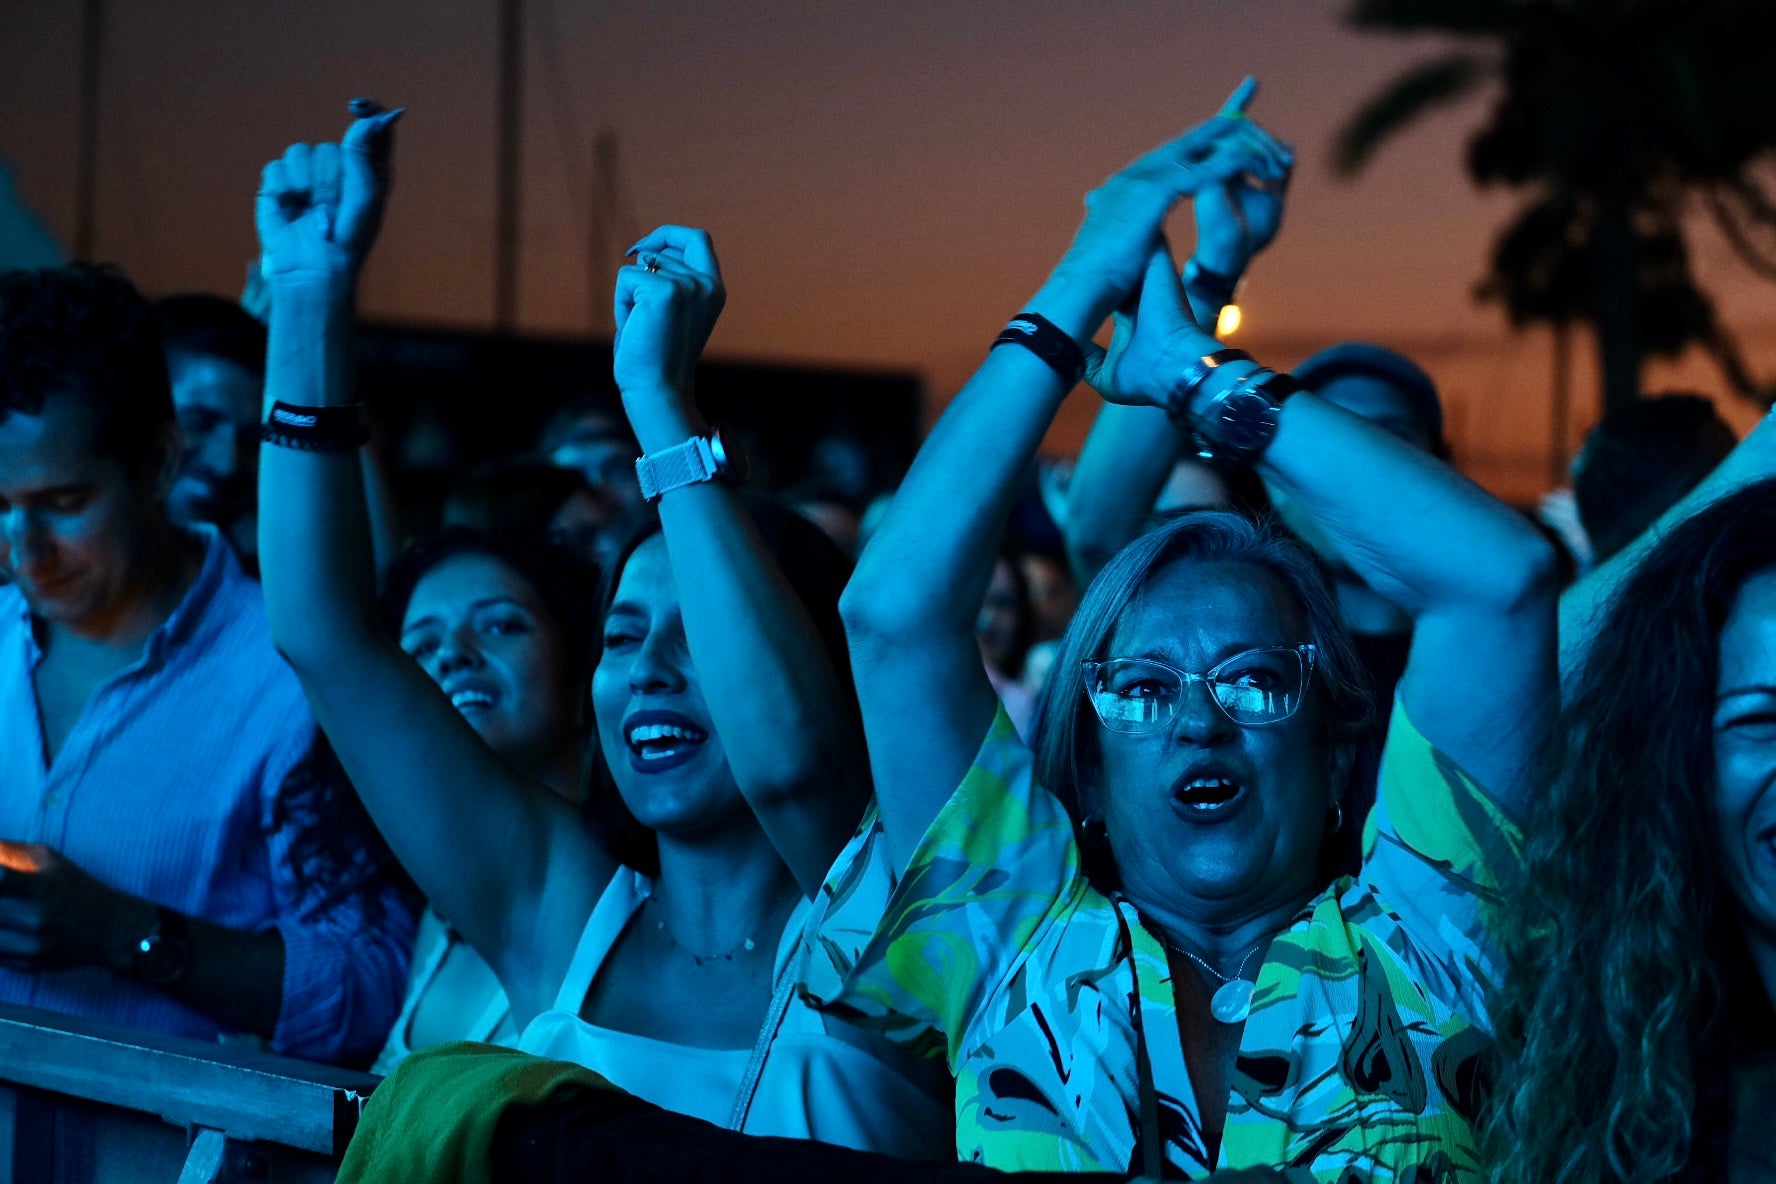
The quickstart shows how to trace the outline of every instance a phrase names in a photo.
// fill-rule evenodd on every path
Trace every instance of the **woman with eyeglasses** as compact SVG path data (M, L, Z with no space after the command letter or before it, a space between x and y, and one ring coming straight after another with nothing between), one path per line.
M1177 200L1211 189L1236 202L1285 183L1293 155L1243 116L1249 80L1217 117L1136 161L1093 193L1072 246L938 424L864 554L842 604L886 839L903 875L888 914L862 956L809 983L827 1006L946 1057L957 1078L958 1155L998 1168L1189 1174L1241 1168L1329 1181L1474 1179L1487 950L1482 921L1499 860L1509 858L1537 723L1555 701L1554 592L1549 548L1529 524L1439 462L1219 345L1195 325L1161 226ZM1370 697L1325 582L1304 549L1228 512L1188 514L1128 545L1095 579L1065 639L1028 747L1016 737L983 674L971 630L1016 483L1081 372L1109 401L1164 407L1223 463L1251 463L1313 514L1371 585L1413 612L1416 640L1397 700L1360 875L1332 879L1319 858L1342 823L1341 800L1365 770ZM1117 321L1108 353L1089 343L1113 311Z

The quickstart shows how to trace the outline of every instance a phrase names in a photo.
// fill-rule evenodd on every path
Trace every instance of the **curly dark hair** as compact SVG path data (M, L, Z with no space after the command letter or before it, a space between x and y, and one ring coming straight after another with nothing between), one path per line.
M320 915L354 898L359 902L367 928L378 928L385 918L390 890L410 908L416 908L422 896L375 826L326 736L316 727L311 747L280 785L271 820L271 829L293 832L286 859L304 901L303 916Z
M747 493L743 499L771 556L809 614L840 681L859 735L862 725L838 601L853 568L849 559L821 529L773 498ZM659 874L657 836L635 818L623 801L600 746L594 742L589 750L590 784L588 811L607 848L620 862L647 875ZM623 570L636 549L662 530L657 518L650 516L637 526L612 561L600 600L601 618L614 601ZM592 656L594 667L602 650L601 636Z
M204 293L182 293L161 298L154 303L153 310L164 350L169 354L193 354L220 358L236 365L251 374L263 377L266 364L267 328L238 303L220 296Z
M67 393L84 400L97 411L93 445L99 453L119 459L133 474L158 461L166 430L175 422L167 368L151 307L123 274L109 267L75 264L64 267L0 272L0 421L12 414L41 415L47 397Z
M1726 1086L1735 1054L1770 1038L1770 1008L1743 937L1740 907L1723 878L1712 796L1715 780L1712 709L1717 694L1720 632L1742 585L1753 574L1776 567L1776 479L1723 499L1672 531L1641 564L1598 629L1546 756L1545 792L1536 798L1527 821L1524 860L1493 927L1507 972L1493 1010L1501 1061L1486 1130L1494 1184L1641 1183L1724 1179L1732 1107Z

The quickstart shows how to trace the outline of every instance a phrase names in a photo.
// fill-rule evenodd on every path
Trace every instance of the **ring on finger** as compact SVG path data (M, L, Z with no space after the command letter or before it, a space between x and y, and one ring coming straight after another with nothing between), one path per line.
M650 254L641 256L641 264L646 271L650 274L655 274L660 270L659 261L657 256Z

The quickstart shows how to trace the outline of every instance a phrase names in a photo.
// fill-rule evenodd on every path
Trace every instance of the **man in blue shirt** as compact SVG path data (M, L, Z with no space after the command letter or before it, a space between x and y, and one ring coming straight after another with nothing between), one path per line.
M271 645L259 592L215 529L183 530L169 519L166 497L179 472L180 442L161 347L146 303L124 277L99 268L74 267L0 275L0 566L14 582L0 591L0 999L155 1031L209 1039L228 1032L258 1033L283 1053L335 1062L375 1051L399 1009L412 937L412 915L390 892L378 926L368 926L356 898L322 903L288 856L295 830L278 807L279 787L308 752L316 730L297 681Z

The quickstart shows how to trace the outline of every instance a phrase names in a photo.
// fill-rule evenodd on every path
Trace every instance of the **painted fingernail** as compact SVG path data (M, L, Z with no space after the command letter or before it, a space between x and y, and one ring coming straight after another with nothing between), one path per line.
M364 97L358 97L350 100L348 105L352 114L359 118L366 118L378 114L384 110L383 105L375 99Z

